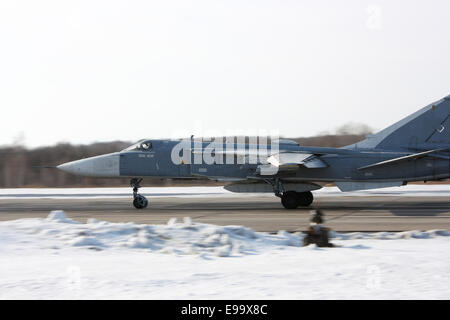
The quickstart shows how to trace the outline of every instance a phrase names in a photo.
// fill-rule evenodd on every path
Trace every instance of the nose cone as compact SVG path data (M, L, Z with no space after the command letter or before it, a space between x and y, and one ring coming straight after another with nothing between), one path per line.
M120 176L119 159L119 153L113 153L79 160L65 163L56 167L61 170L72 174L95 177L116 177Z

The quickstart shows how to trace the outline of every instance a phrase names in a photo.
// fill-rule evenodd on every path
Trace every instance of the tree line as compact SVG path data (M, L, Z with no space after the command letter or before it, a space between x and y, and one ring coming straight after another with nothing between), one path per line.
M44 166L55 166L67 162L102 154L116 152L124 149L133 143L122 141L112 141L114 142L95 143L87 145L75 145L63 143L52 146L30 149L12 146L0 147L0 188L39 187L112 187L129 185L129 179L104 179L84 177L69 174L53 168L38 168ZM330 134L315 137L291 139L302 145L307 146L339 147L351 144L364 139L364 134ZM156 186L208 184L219 184L213 181L208 181L161 179L146 179L145 186Z

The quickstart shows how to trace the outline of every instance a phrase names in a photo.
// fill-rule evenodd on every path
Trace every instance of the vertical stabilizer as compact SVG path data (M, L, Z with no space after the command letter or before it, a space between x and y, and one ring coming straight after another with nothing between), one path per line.
M358 143L344 148L382 149L385 150L410 149L434 149L450 147L450 95L429 105L400 121L374 135L368 136L367 139Z

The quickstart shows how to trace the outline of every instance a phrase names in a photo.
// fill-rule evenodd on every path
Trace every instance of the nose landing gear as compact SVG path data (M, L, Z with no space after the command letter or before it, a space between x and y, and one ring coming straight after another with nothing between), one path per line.
M134 201L133 199L133 204L136 209L143 209L147 207L148 205L148 200L143 196L139 194L138 195L138 190L141 186L140 185L143 179L141 179L135 178L131 179L130 184L133 188L133 195Z

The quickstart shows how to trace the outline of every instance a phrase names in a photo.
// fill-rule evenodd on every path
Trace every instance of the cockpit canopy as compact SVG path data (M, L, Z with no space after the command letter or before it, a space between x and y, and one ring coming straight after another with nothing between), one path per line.
M151 140L140 140L140 141L125 149L122 151L151 151L153 147L152 142Z

